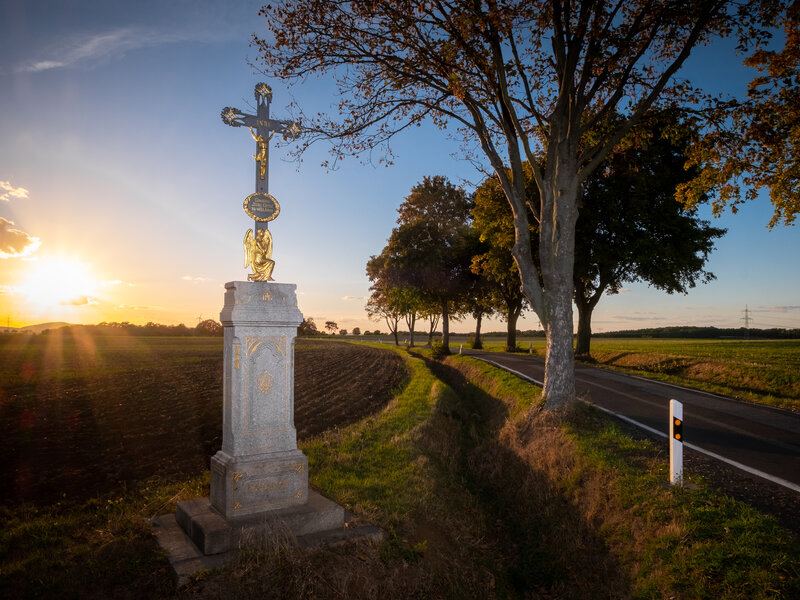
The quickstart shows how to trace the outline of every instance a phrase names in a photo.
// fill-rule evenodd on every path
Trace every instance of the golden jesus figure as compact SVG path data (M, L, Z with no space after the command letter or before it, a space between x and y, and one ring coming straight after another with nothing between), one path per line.
M257 154L253 156L259 165L259 171L260 177L263 181L265 177L267 162L267 143L271 137L270 135L265 142L264 136L254 134L252 127L251 126L250 131L253 138L257 143Z
M244 239L245 259L245 268L252 265L253 273L248 274L248 281L273 281L272 274L275 264L271 258L273 242L270 232L266 228L258 230L255 236L253 236L252 229L248 229Z

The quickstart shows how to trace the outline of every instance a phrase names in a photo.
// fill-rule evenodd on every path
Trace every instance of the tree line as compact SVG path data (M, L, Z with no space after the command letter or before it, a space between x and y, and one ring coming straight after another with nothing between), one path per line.
M634 330L626 330L598 333L595 337L624 338L668 338L701 339L724 339L728 338L743 339L800 339L800 329L771 328L767 329L745 328L725 328L689 326L673 326L671 327L645 328Z
M362 331L359 327L354 327L350 332L346 329L340 329L338 325L335 321L325 321L324 331L320 331L313 317L306 317L298 327L298 336L308 337L330 335L337 335L344 336L348 335L357 336L366 336L370 335L379 336L383 333L378 329L372 331L366 330Z

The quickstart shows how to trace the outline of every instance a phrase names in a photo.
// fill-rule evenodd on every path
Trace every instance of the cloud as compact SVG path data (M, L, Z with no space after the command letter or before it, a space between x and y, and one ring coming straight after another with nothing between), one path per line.
M65 306L74 306L93 305L97 305L100 303L93 298L85 295L81 295L67 300L63 300L58 304Z
M125 27L88 35L82 35L62 43L60 47L53 47L47 55L17 66L16 71L33 73L85 64L90 64L120 57L133 50L171 43L194 41L213 41L225 39L223 32L206 30L158 31L137 27Z
M183 280L191 282L196 284L204 282L209 280L207 278L199 276L194 276L186 275L182 277Z
M158 306L132 305L121 304L115 307L114 306L115 310L136 311L163 311L168 310L162 307Z
M624 321L655 321L663 318L655 313L649 312L636 312L636 311L630 314L620 315L615 315L611 318L614 319Z
M39 238L31 236L23 231L11 228L14 223L5 219L0 216L0 259L15 258L30 256L40 247L41 243Z
M126 282L116 279L118 280L111 280L101 281L99 285L104 288L119 287L123 285L130 288L135 287L135 283Z
M800 306L760 306L749 310L752 312L759 312L780 313L784 314L790 312L800 310Z
M355 296L343 296L341 300L350 301L365 300L366 298L365 297Z
M24 199L28 198L29 192L27 189L20 187L15 187L8 181L4 181L0 180L0 201L10 202L11 198L20 199Z

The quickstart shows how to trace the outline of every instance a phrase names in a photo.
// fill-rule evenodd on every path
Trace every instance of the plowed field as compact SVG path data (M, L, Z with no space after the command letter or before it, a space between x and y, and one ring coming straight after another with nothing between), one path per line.
M34 503L45 504L60 500L73 501L119 491L155 475L167 478L186 478L208 469L210 456L221 447L222 407L222 338L91 337L77 330L35 336L17 335L0 337L0 504ZM383 408L406 377L402 358L394 352L339 342L298 340L295 357L295 422L300 439L349 424Z

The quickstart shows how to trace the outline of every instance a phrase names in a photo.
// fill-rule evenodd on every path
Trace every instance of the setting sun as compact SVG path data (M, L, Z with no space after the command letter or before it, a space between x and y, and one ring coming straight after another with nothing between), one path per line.
M45 259L34 263L25 281L19 288L30 301L42 307L48 307L91 304L95 302L94 297L98 282L91 276L89 265L70 259L59 258L57 259Z

